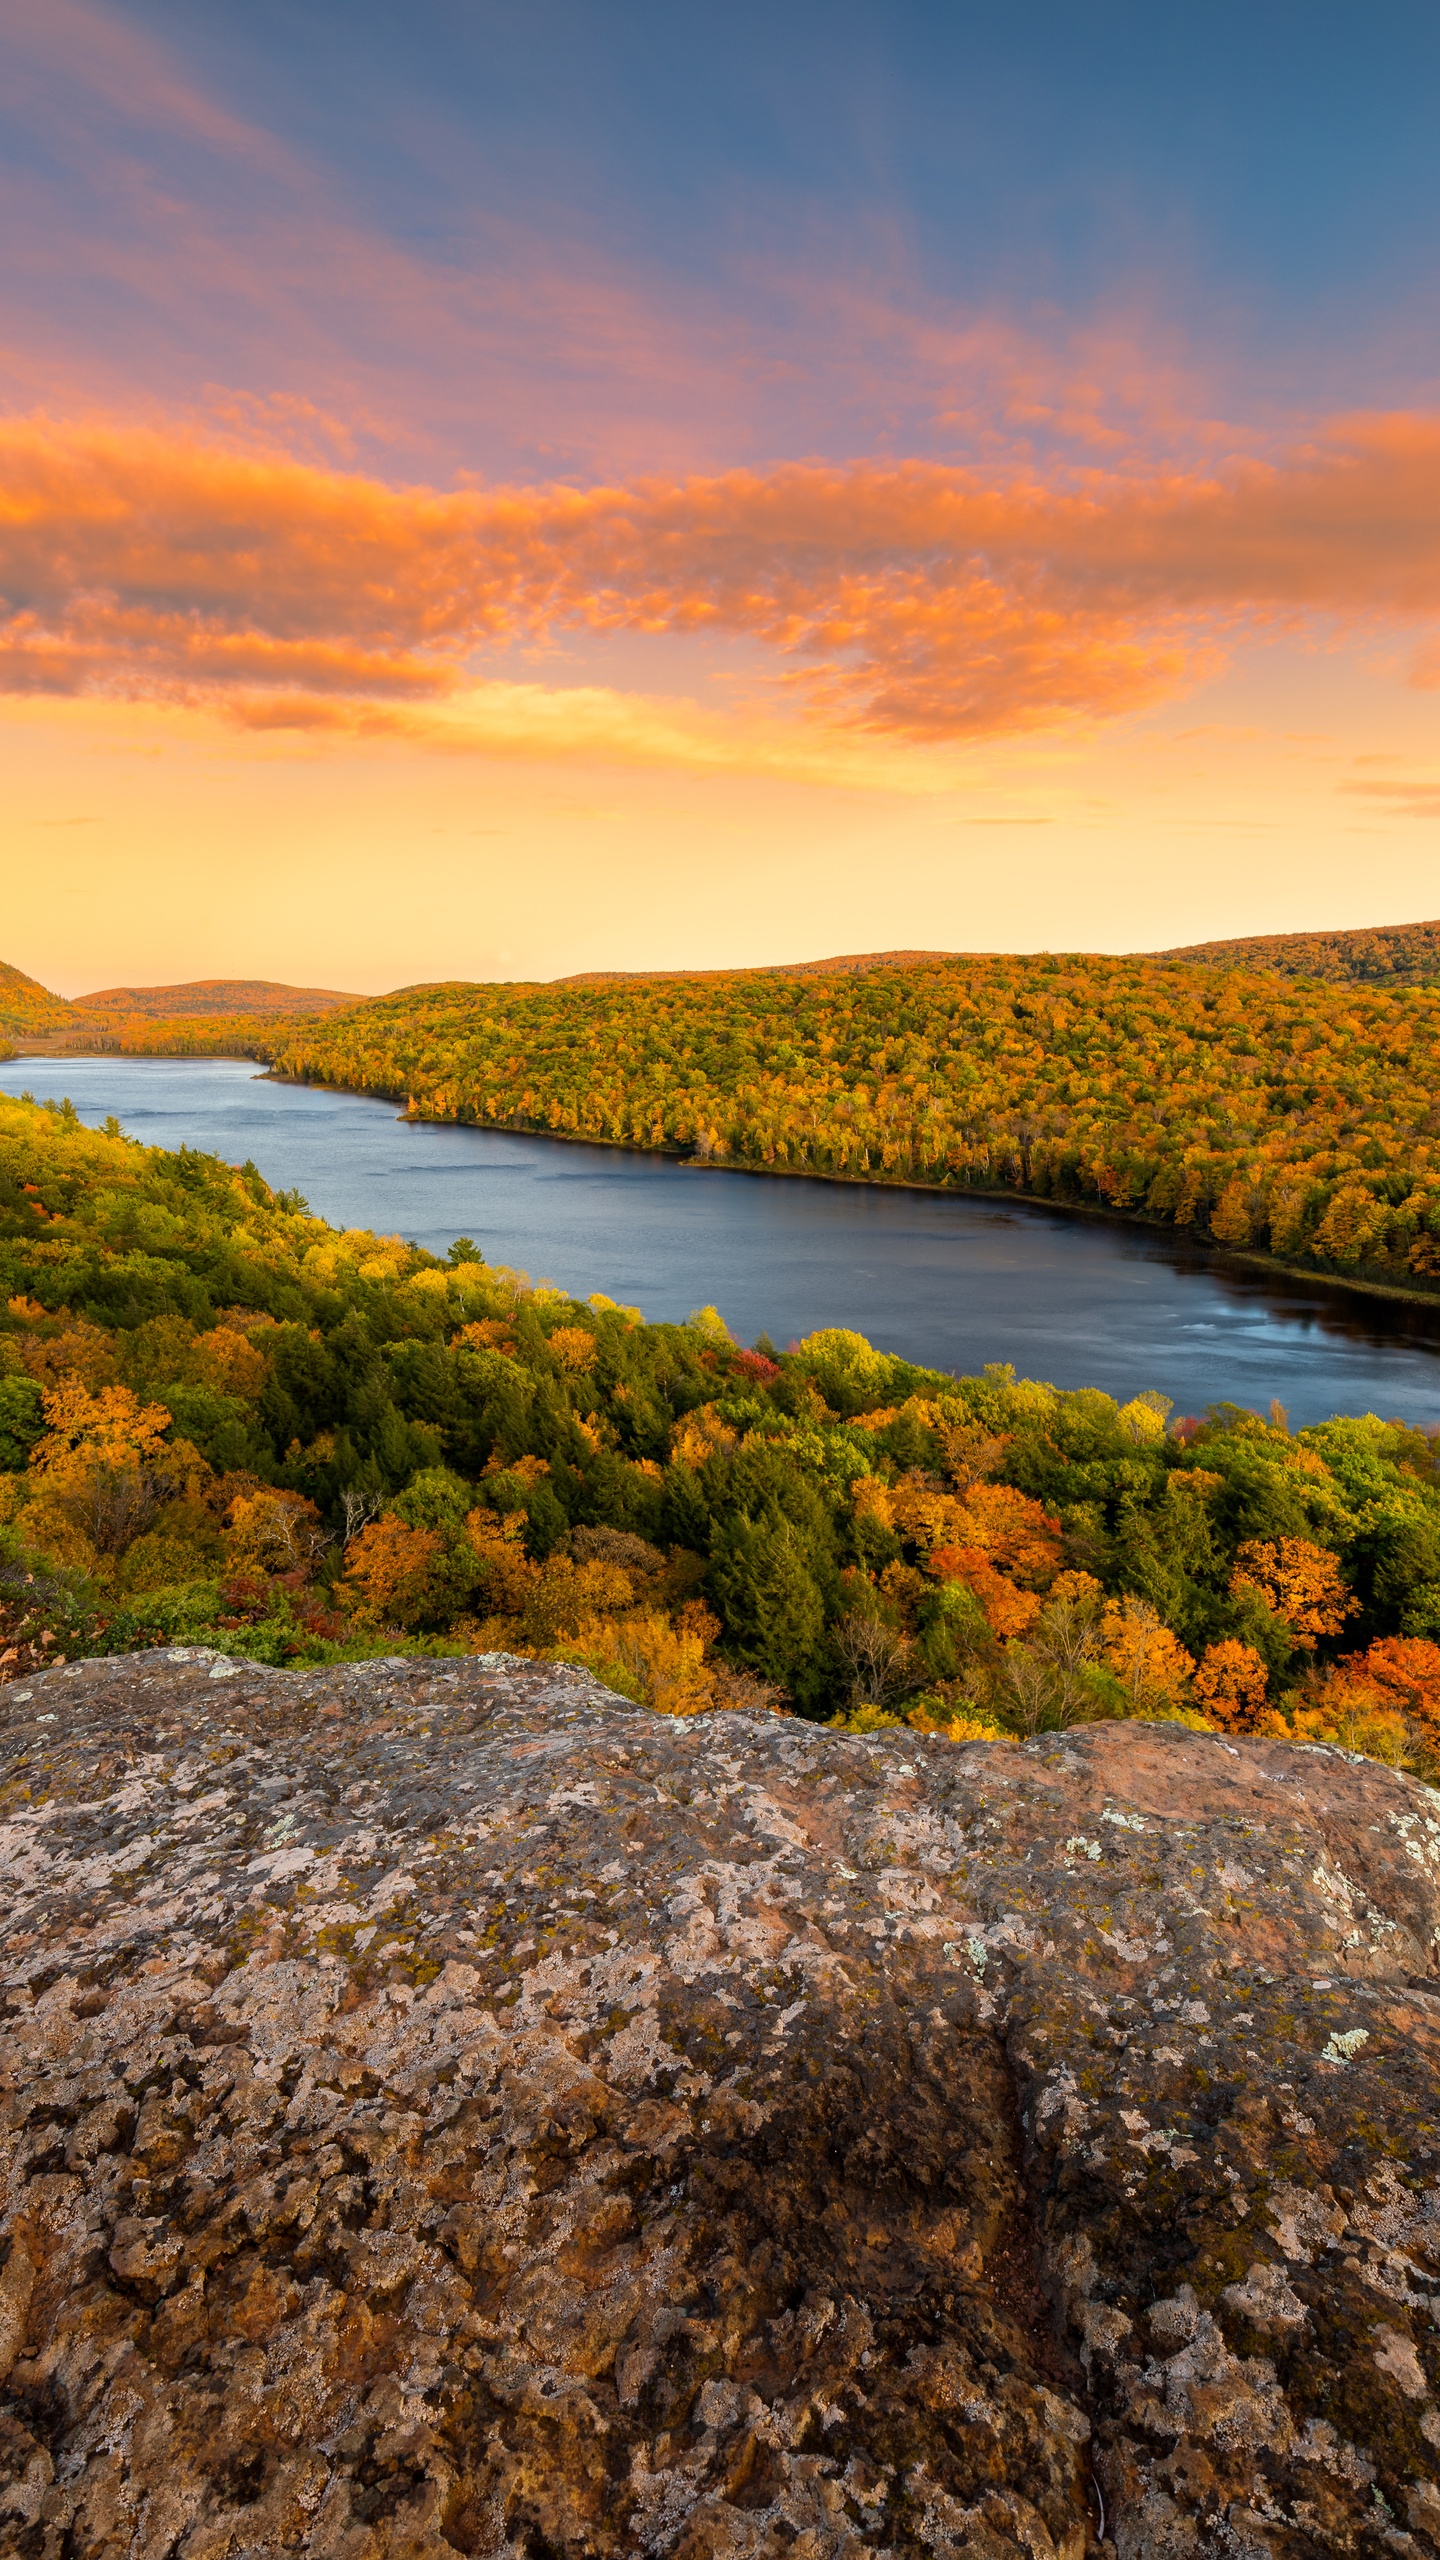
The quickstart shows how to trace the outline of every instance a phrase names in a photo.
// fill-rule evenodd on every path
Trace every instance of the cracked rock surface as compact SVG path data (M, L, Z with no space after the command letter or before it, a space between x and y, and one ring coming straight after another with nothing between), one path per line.
M1175 1726L1098 1725L1022 1747L836 1735L770 1716L658 1720L551 1664L407 1660L288 1675L193 1652L83 1663L1 1691L0 1895L5 1913L0 2321L0 2550L31 2560L263 2560L287 2550L355 2560L655 2554L678 2560L860 2560L861 2554L1140 2560L1440 2551L1440 1796L1338 1751L1220 1742Z

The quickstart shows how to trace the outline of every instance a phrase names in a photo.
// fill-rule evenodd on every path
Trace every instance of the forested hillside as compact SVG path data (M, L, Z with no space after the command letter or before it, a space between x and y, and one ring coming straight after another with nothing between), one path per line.
M1169 948L1140 956L1152 961L1175 961L1234 970L1273 970L1287 976L1314 978L1334 983L1424 984L1440 982L1440 920L1415 924L1249 936ZM789 964L771 974L800 975L861 974L878 968L961 963L970 955L942 950L897 950ZM681 973L598 971L580 974L559 982L573 985L619 983L638 978ZM734 973L712 970L684 971L687 977L715 978Z
M53 995L40 983L13 966L0 962L0 1036L48 1035L72 1025L75 1020L74 1009L62 998Z
M1440 983L1440 921L1397 926L1250 937L1189 946L1152 956L1229 969L1274 970L1284 975L1341 983L1412 985Z
M321 1002L325 991L264 988L270 1012L142 1017L121 1010L120 996L199 996L205 989L112 991L118 1004L83 1014L12 971L0 992L16 1037L103 1043L152 1054L243 1053L271 1061L280 1074L392 1097L418 1115L651 1148L741 1168L996 1191L1106 1208L1295 1266L1440 1295L1440 986L1321 981L1296 956L1325 944L1336 969L1352 944L1419 970L1440 926L1373 935L1284 940L1296 971L1222 967L1226 945L1182 957L863 955L803 968L488 985L441 983L287 1020L277 999ZM1280 941L1233 948L1277 952Z
M209 1017L286 1018L319 1014L353 1006L363 1000L352 993L253 979L212 979L164 985L111 987L76 997L75 1010L85 1016L130 1023L204 1019Z
M422 1115L656 1148L736 1166L1025 1193L1059 1202L1091 1202L1310 1268L1434 1292L1440 1282L1440 990L1330 987L1133 958L983 956L802 980L777 972L571 985L444 985L408 989L278 1038L271 1052L280 1073L393 1096Z
M337 991L258 980L208 980L169 985L106 988L70 1001L54 995L20 971L0 965L0 1050L33 1046L48 1052L118 1051L143 1054L258 1054L278 1023L356 1005L362 999Z
M826 1331L787 1356L735 1344L714 1311L658 1326L599 1296L581 1304L456 1245L445 1263L396 1239L333 1231L246 1168L85 1130L71 1110L0 1104L0 1681L68 1655L180 1640L284 1662L420 1648L573 1657L640 1702L671 1713L768 1704L865 1725L898 1717L948 1736L1033 1732L1097 1717L1165 1715L1329 1739L1428 1769L1440 1748L1440 1485L1433 1440L1399 1422L1342 1419L1300 1432L1233 1408L1168 1424L1163 1398L1060 1392L998 1370L958 1382Z
M837 955L815 960L774 964L765 974L794 978L860 975L876 970L941 965L962 959L964 955L942 951L911 949L895 949L882 952ZM719 980L750 973L710 967L677 971L651 970L645 971L603 970L575 973L554 983L564 986L593 986L640 983L661 978L680 976L688 980Z

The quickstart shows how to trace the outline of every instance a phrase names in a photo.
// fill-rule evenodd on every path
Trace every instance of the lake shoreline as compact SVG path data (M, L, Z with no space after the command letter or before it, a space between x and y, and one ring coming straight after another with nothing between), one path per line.
M1440 1320L1440 1293L1293 1264L1261 1251L1228 1247L1111 1205L1035 1194L1015 1188L929 1183L912 1176L837 1173L826 1169L698 1159L677 1149L529 1125L475 1120L401 1108L395 1116L406 1125L477 1130L489 1134L605 1148L668 1162L682 1169L823 1184L849 1189L911 1192L932 1197L996 1201L1146 1234L1215 1267L1249 1269L1261 1277L1325 1291L1433 1310ZM260 1068L255 1080L307 1090L343 1093L362 1100L397 1106L406 1098L398 1092L275 1073L254 1050L193 1052L196 1062L202 1057ZM193 1053L109 1048L86 1051L49 1049L28 1044L0 1063L59 1057L98 1063L124 1057L170 1064L185 1063Z
M305 1196L329 1228L406 1235L442 1262L459 1236L475 1236L491 1264L549 1273L568 1294L642 1304L652 1321L684 1324L689 1309L718 1304L738 1340L790 1341L829 1327L858 1331L882 1351L955 1376L998 1364L1066 1389L1094 1385L1123 1403L1145 1388L1160 1388L1183 1414L1230 1402L1263 1414L1277 1399L1300 1428L1338 1413L1397 1415L1426 1430L1440 1430L1440 1324L1428 1299L1269 1265L1089 1201L1057 1203L1020 1190L744 1165L616 1139L500 1127L403 1107L406 1096L280 1073L237 1041L226 1055L77 1053L61 1075L37 1048L3 1066L3 1091L70 1096L84 1124L99 1130L110 1116L144 1146L191 1147L227 1162L254 1161L275 1189ZM741 1185L679 1178L707 1171L777 1173L778 1179Z
M1290 1264L1262 1251L1231 1248L1111 1205L1033 1194L1011 1186L998 1188L925 1182L916 1178L880 1174L850 1175L817 1168L766 1165L705 1159L667 1147L647 1147L634 1141L561 1131L532 1125L473 1120L401 1108L396 1119L404 1125L477 1130L490 1135L546 1140L562 1145L595 1146L665 1161L681 1169L831 1185L837 1188L912 1192L931 1197L1004 1202L1145 1234L1218 1268L1245 1267L1270 1280L1279 1279L1332 1292L1431 1309L1440 1320L1440 1293ZM267 1072L260 1080L307 1090L345 1092L358 1099L395 1104L403 1099L398 1093Z

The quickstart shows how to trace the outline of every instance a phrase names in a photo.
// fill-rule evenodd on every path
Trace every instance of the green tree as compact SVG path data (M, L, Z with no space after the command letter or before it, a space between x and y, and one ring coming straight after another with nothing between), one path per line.
M814 1702L823 1692L825 1668L822 1658L826 1616L824 1598L795 1525L776 1512L756 1522L743 1514L726 1522L717 1535L707 1585L722 1615L728 1648L743 1662L784 1685L801 1705Z

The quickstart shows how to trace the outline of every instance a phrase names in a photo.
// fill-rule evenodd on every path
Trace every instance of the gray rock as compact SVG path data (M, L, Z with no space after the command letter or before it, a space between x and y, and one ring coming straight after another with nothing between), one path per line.
M30 2560L256 2560L290 2550L349 2560L660 2554L678 2560L857 2560L860 2553L1122 2560L1440 2550L1440 1799L1414 1781L1334 1751L1220 1742L1175 1726L1099 1725L1023 1747L838 1736L774 1716L657 1720L554 1665L403 1660L296 1675L180 1652L82 1664L3 1690L4 2060L0 2547Z

